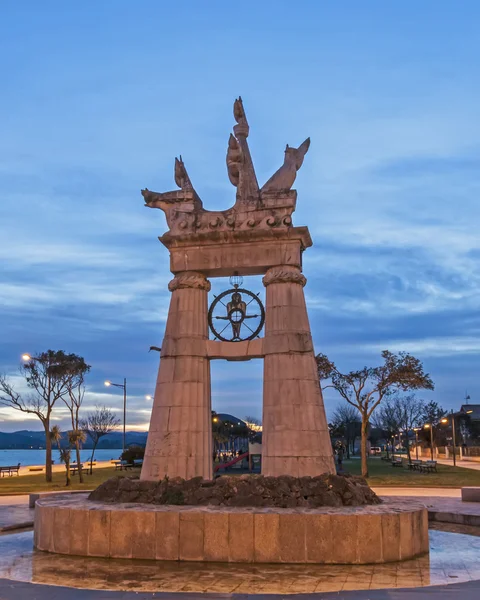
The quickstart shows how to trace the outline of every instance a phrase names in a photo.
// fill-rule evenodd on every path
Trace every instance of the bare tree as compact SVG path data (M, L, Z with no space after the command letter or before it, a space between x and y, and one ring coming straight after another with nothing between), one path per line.
M404 352L394 354L386 350L382 352L383 364L377 367L365 367L360 370L341 373L334 364L326 355L320 354L316 356L317 364L320 380L330 380L330 384L326 385L323 389L334 388L348 403L356 408L360 413L362 421L361 428L361 469L363 477L368 477L367 444L369 422L373 412L385 397L399 390L403 391L426 388L433 389L434 385L429 375L424 373L421 361L409 354Z
M86 440L86 435L80 426L80 419L79 415L81 406L85 395L85 375L90 371L90 366L85 364L78 368L70 380L67 387L68 395L62 399L70 413L72 430L69 434L69 444L75 448L77 465L80 483L84 483L82 466L80 454L80 446Z
M416 398L414 394L410 394L396 398L396 407L400 428L404 433L405 431L407 452L409 463L411 460L409 437L410 430L411 431L420 424L425 405L424 401Z
M373 425L382 431L387 440L387 458L388 456L388 444L391 440L392 448L392 455L394 455L394 436L397 435L401 427L398 411L396 406L392 399L393 398L387 398L372 417L372 421Z
M110 409L104 406L100 407L97 406L94 412L88 414L86 418L80 421L80 427L91 439L93 443L93 447L90 462L90 475L93 470L93 461L96 448L100 439L116 429L120 423L120 420L116 418Z
M332 425L338 433L340 435L345 438L345 441L347 453L347 459L350 459L350 448L352 449L352 453L354 453L354 448L355 440L360 430L361 420L356 409L352 406L346 405L339 405L334 413Z
M5 375L0 376L0 405L6 406L22 412L36 415L42 423L45 433L45 460L46 482L52 482L52 441L50 435L50 422L53 409L57 401L67 396L69 386L78 371L85 368L85 362L83 358L74 354L67 354L62 351L48 350L28 359L20 368L22 374L25 378L28 388L32 391L29 395L23 396L16 391Z

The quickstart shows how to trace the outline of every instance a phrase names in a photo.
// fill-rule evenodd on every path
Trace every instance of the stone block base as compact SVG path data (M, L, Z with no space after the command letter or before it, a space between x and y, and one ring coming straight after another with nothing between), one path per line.
M425 506L411 501L389 501L377 506L311 509L248 508L177 506L163 506L140 504L111 504L87 501L85 497L40 499L36 502L34 545L39 550L69 555L160 560L265 563L369 564L391 562L414 558L428 552L428 516Z

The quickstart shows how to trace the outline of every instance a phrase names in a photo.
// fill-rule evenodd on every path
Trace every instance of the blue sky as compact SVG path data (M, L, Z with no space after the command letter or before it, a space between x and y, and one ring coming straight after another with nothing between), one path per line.
M382 0L229 2L97 1L5 0L0 6L0 215L2 275L0 279L0 370L15 376L21 352L57 348L82 354L93 367L88 386L87 408L98 402L120 408L121 396L103 387L104 379L129 380L129 424L145 429L152 405L143 397L153 391L159 356L147 347L161 344L169 298L168 252L156 239L167 229L162 212L144 209L140 189L173 190L173 158L181 153L206 208L225 209L233 205L235 192L228 180L224 161L235 96L242 94L251 128L249 141L259 181L264 183L282 162L285 143L296 146L309 135L313 142L295 184L299 196L293 224L308 225L315 245L304 254L307 300L316 350L326 353L344 370L378 363L381 349L406 350L421 358L436 383L436 391L424 394L448 408L458 407L466 391L479 403L480 309L480 155L478 2L437 0L388 2ZM262 364L258 362L212 364L214 409L243 416L261 414ZM40 425L1 409L0 430L8 431ZM338 401L330 389L326 395L327 414L331 415ZM246 280L244 284L259 292L262 283ZM215 281L215 289L225 289L227 281Z

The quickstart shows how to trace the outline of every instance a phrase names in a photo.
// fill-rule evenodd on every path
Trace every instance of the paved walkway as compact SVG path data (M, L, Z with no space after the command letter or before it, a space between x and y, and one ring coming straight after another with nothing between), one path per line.
M29 501L29 494L23 494L21 495L0 496L0 506L5 505L28 505Z
M443 497L461 498L461 488L420 488L409 486L411 487L374 487L372 488L378 496L397 496L418 497L422 498L427 497L434 497L438 498Z
M203 594L183 592L179 593L152 593L116 592L89 590L83 590L54 586L40 585L4 580L0 580L0 600L63 600L67 597L71 600L206 600L219 600L223 599L240 600L300 600L365 600L478 600L480 596L480 583L472 582L427 588L411 589L353 591L326 593L303 594L299 596L295 594Z
M464 460L461 461L457 460L456 467L480 471L480 462L476 462L472 461ZM448 459L436 459L439 464L450 466L453 466L453 459L446 460Z
M29 500L29 495L14 495L12 496L0 496L0 532L5 529L7 530L16 526L22 525L33 522L34 510L28 508Z
M234 593L226 594L157 592L157 593L86 590L36 584L0 579L0 600L21 600L28 598L34 600L64 600L65 596L72 600L224 600L300 600L376 600L480 600L480 581L420 588L329 592L309 593L300 596L291 594L246 594ZM461 501L460 489L428 488L407 488L374 488L379 495L390 495L417 498L424 501L435 520L475 525L480 526L480 503L466 503ZM33 520L33 510L28 509L28 496L0 497L0 528L11 525Z

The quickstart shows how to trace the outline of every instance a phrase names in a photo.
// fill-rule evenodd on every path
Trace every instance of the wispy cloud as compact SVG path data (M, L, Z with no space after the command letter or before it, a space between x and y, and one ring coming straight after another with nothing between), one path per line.
M348 369L377 359L380 348L403 349L418 354L439 384L435 393L441 402L452 403L459 384L480 395L476 373L480 350L480 203L478 93L477 62L480 46L475 26L478 9L473 3L463 13L454 7L416 7L416 20L407 19L408 5L385 5L372 16L352 1L345 7L308 2L302 11L291 11L284 0L277 11L258 3L249 7L249 28L238 23L234 9L226 4L185 12L174 3L165 8L150 0L141 12L125 4L109 16L112 34L102 26L106 9L88 0L80 6L51 10L32 6L27 16L13 5L2 12L0 38L13 58L6 69L1 97L0 188L1 265L0 298L1 359L5 370L15 374L15 361L25 349L63 348L84 354L92 364L87 403L119 401L102 393L104 377L129 377L131 425L146 426L144 394L153 392L158 359L147 352L150 344L161 345L169 298L169 253L156 239L167 229L162 212L143 208L142 186L161 191L174 189L173 156L182 153L190 175L208 210L225 209L234 204L235 190L226 176L225 151L233 120L231 101L242 92L251 128L249 138L259 181L266 181L282 162L285 143L295 145L310 135L313 143L297 178L298 200L294 223L309 226L315 245L304 253L305 287L315 345ZM261 362L212 364L214 408L228 412L261 414ZM260 278L251 278L244 285L263 294ZM215 293L229 284L221 280L212 282ZM237 61L239 39L247 40ZM155 28L161 19L163 30L160 40ZM86 27L90 34L88 47L83 43ZM8 415L8 427L15 427L14 415ZM175 34L181 21L183 36Z

